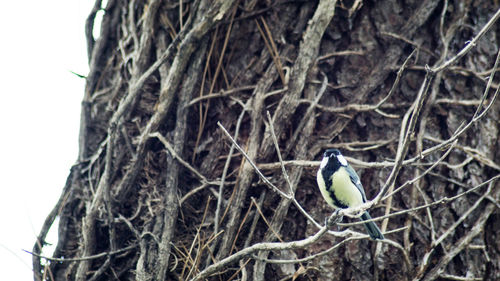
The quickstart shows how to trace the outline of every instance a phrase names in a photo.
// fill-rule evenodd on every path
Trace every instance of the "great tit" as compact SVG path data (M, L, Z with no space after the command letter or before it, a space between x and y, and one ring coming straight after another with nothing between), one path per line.
M324 153L317 175L317 182L322 195L329 205L335 208L343 208L356 207L366 202L366 196L362 185L358 176L352 167L348 164L346 160L338 149L327 149ZM384 239L383 235L375 223L372 221L364 224L369 235L372 239ZM368 212L364 212L361 217L361 220L369 220L371 217Z

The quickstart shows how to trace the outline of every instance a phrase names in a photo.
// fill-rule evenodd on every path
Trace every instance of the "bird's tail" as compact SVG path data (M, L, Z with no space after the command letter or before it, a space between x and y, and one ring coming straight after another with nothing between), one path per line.
M384 237L377 225L372 221L365 223L365 226L369 235L372 239L378 239L382 240L385 238ZM361 216L361 220L369 220L372 218L371 217L368 212L366 212Z

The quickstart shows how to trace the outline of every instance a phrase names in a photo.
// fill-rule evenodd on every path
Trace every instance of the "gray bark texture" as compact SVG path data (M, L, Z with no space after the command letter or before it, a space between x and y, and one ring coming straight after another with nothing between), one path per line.
M83 96L78 161L73 165L58 203L46 220L33 249L34 280L459 280L500 280L500 126L499 77L500 13L498 1L437 0L375 1L349 0L290 1L246 0L97 0L85 26L90 67ZM335 214L320 195L315 178L322 152L328 148L339 148L360 176L369 202L355 210L347 209ZM371 241L356 216L368 209L387 239ZM41 256L47 233L57 217L59 238L53 257ZM103 14L99 37L92 37L97 15Z

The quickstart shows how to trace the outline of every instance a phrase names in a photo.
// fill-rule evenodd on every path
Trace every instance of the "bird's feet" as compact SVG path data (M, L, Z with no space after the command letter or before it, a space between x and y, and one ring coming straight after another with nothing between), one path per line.
M332 214L332 215L326 218L325 219L325 225L329 227L342 221L343 217L343 216L338 213L340 213L340 209L336 209Z

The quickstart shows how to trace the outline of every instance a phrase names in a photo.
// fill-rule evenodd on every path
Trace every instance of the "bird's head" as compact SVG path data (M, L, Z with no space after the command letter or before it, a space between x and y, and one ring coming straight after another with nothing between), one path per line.
M322 161L320 166L321 170L327 166L334 167L338 167L342 166L346 167L348 164L346 160L338 149L328 149L324 152Z

